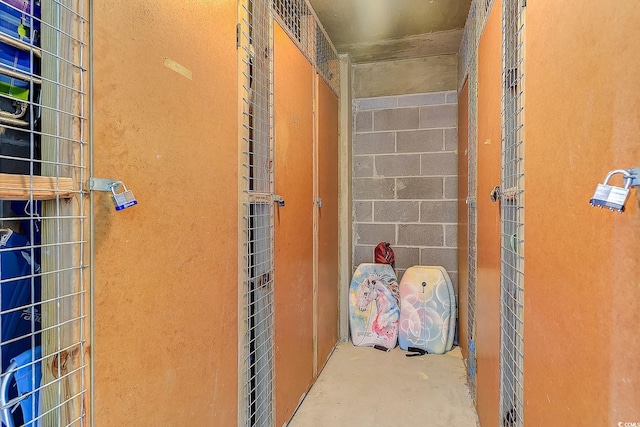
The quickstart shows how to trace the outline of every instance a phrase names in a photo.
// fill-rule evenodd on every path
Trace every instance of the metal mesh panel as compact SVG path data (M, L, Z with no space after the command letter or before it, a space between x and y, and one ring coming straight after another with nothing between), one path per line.
M339 59L335 50L324 30L319 24L317 20L314 20L315 29L315 63L316 71L321 75L323 79L337 96L339 93Z
M314 28L310 27L312 23L310 6L303 0L273 0L273 5L276 15L281 21L283 27L289 34L306 57L311 61L313 60L312 50L313 32Z
M272 426L274 421L273 402L275 378L274 367L274 315L273 202L273 78L272 55L272 15L270 0L251 0L243 4L239 36L240 52L242 59L243 110L242 119L243 130L245 195L244 214L245 227L244 231L246 268L243 295L243 308L246 321L242 366L243 372L244 426Z
M471 6L466 21L458 53L458 91L460 91L469 73L469 62L475 54L473 50L475 35L475 9Z
M484 30L487 21L491 12L493 6L494 0L477 0L471 5L476 11L476 34L478 43Z
M476 315L475 311L476 299L477 255L477 137L476 133L477 121L477 68L476 61L471 62L469 77L469 112L468 135L468 193L469 197L468 208L468 310L468 347L469 351L468 359L471 395L475 398L476 353L475 348Z
M89 178L87 117L88 105L88 8L83 0L1 0L0 5L0 210L2 224L0 232L0 317L1 343L0 418L5 425L80 425L84 420L87 388L86 329L88 296L86 286L88 259L88 201L82 185Z
M339 93L339 60L334 48L308 2L301 0L246 0L242 7L239 37L239 44L243 61L243 118L244 170L246 201L244 208L245 230L246 267L243 297L243 307L246 318L242 368L244 372L243 392L244 408L244 426L272 426L275 418L273 408L275 380L274 353L274 216L273 193L274 189L273 164L273 18L277 17L291 38L335 93Z
M339 96L339 59L336 51L309 2L305 0L273 0L274 13L277 18L301 51L332 90L336 96Z
M523 8L519 0L504 0L502 13L503 51L502 79L503 83L502 116L501 225L501 347L500 369L501 373L500 404L502 414L502 425L507 426L523 426L523 361L524 243L524 197L523 118L524 96L523 91L524 65L524 23Z
M472 396L475 400L476 386L476 359L475 342L476 320L475 310L476 304L477 248L477 132L477 51L479 39L479 34L476 27L477 23L477 8L475 2L470 9L465 26L460 52L460 62L464 62L458 71L464 74L459 80L461 86L467 78L469 95L468 112L468 193L467 197L468 217L468 340L467 368L469 387Z

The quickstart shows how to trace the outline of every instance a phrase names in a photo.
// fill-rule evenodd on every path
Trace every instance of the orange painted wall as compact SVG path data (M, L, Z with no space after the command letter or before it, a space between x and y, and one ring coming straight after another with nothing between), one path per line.
M238 132L235 22L237 2L131 1L114 0L94 2L94 176L123 180L137 198L139 205L117 213L107 193L95 193L95 335L94 339L95 395L96 426L139 425L236 425L237 417L238 248L237 244ZM193 72L189 79L164 65L167 57Z
M323 368L338 340L338 180L338 100L320 76L316 74L315 78L316 96L317 105L316 110L317 129L318 195L322 200L322 208L317 208L318 246L318 279L317 318L318 329L317 342L317 357L318 369Z
M468 231L469 227L468 214L468 207L466 203L468 192L468 120L469 112L468 103L469 99L468 82L465 82L458 95L458 211L458 319L459 343L464 357L468 357L468 245Z
M276 350L275 354L276 372L276 425L281 426L290 419L300 400L312 384L313 374L313 205L313 72L310 64L281 28L275 24L274 41L275 152L275 191L285 199L285 207L276 208L275 221L275 320Z
M611 2L588 2L578 7L570 2L539 1L528 2L526 30L525 125L526 198L525 245L525 422L531 426L563 425L617 426L619 422L638 422L640 418L640 342L638 320L640 309L640 199L638 189L632 190L624 215L591 208L588 203L596 187L609 170L640 166L640 28L640 3L633 1Z
M499 384L500 309L500 215L499 204L491 202L489 196L491 189L500 183L501 123L501 1L496 0L479 43L478 53L477 154L478 158L477 197L478 222L477 239L476 328L476 348L477 368L476 377L477 391L476 395L478 415L483 426L498 426Z

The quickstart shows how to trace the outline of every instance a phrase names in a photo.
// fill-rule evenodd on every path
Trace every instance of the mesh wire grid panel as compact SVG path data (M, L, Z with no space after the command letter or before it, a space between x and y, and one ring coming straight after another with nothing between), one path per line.
M276 16L283 25L282 26L289 34L294 42L296 43L303 54L311 61L313 60L312 51L313 21L311 10L306 1L302 0L273 0L273 6Z
M477 243L477 138L476 130L477 122L477 56L474 57L470 64L469 80L468 145L468 194L469 198L468 207L468 337L469 341L468 346L469 351L468 362L471 392L475 399L476 353L475 349L476 313L475 315L476 299Z
M243 136L243 157L246 200L244 208L245 274L246 279L243 284L243 307L246 323L245 334L243 338L242 367L243 372L242 389L244 426L272 426L274 421L273 402L275 378L274 367L274 311L273 206L272 199L274 186L272 165L273 159L273 78L272 55L272 13L270 0L250 0L242 4L239 44L242 61L243 112L242 116Z
M458 67L457 71L458 75L458 83L457 88L459 93L469 73L469 62L472 56L472 51L471 49L473 44L472 31L475 31L475 9L471 6L466 20L458 52Z
M314 19L315 31L315 66L316 70L331 89L336 96L339 96L340 84L339 59L335 50L323 27L319 25L318 21Z
M292 39L336 95L339 91L339 60L336 52L308 2L300 0L247 0L242 7L239 43L243 59L243 78L244 176L246 184L247 202L245 208L246 276L243 305L247 320L244 347L243 368L244 372L243 393L245 416L244 424L248 426L271 426L274 422L273 404L275 383L274 360L274 257L273 156L273 65L272 61L273 33L273 17L277 18Z
M273 6L276 17L302 52L337 97L339 94L340 79L339 70L339 59L336 51L310 4L305 0L273 0Z
M88 5L82 0L0 0L0 220L0 317L1 343L0 418L6 426L22 425L69 426L84 422L87 389L86 330L88 297L85 285L88 278L88 199L82 185L88 178L88 68Z
M520 0L504 0L502 13L503 55L502 77L503 85L502 139L501 198L501 311L500 404L503 426L523 426L523 359L524 245L524 196L523 119L524 97L523 90L524 66L524 9Z
M493 6L494 0L477 0L471 5L476 11L476 39L478 43L484 30L487 21L491 12Z
M476 357L475 342L476 320L475 310L476 304L477 239L477 100L477 51L479 39L476 1L471 6L466 22L459 54L460 59L459 68L459 88L461 89L465 79L468 83L468 194L467 199L468 231L468 339L467 373L470 391L475 401L476 385Z

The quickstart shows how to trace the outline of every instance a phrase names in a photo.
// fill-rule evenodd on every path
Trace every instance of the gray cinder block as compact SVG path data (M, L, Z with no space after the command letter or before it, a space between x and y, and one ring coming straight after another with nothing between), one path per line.
M371 222L373 219L373 202L369 201L353 201L354 217L354 222Z
M379 222L419 222L420 210L419 202L415 201L376 201L374 204L374 221Z
M445 245L448 247L457 247L457 230L458 228L457 224L455 225L445 225Z
M435 265L442 266L449 271L457 271L457 249L453 248L425 248L421 250L421 265Z
M444 231L442 225L422 224L403 224L398 226L398 245L417 246L444 246Z
M432 93L429 93L412 95L398 96L398 107L411 106L436 105L446 103L447 92L436 92Z
M425 201L421 202L420 211L420 221L424 223L457 223L457 201L452 201L436 200L434 201Z
M445 151L453 151L457 150L458 146L458 132L457 128L449 128L444 130L445 144Z
M443 178L439 177L421 177L419 178L398 178L396 181L396 193L398 199L441 199L443 196Z
M417 108L399 108L395 109L390 109L374 111L374 131L395 130L399 130L418 129L420 120L419 109Z
M419 254L420 249L407 247L396 246L391 248L395 251L394 252L396 261L395 267L399 269L405 269L415 265L419 265Z
M388 242L392 245L396 244L395 231L395 224L370 224L356 223L354 241L358 245L376 245L380 242Z
M353 177L373 177L374 173L373 164L373 156L353 156Z
M367 132L373 130L373 115L372 111L361 111L356 114L355 123L355 128L356 132Z
M353 154L356 155L390 153L395 153L395 134L392 132L382 132L380 133L356 134L353 143Z
M397 153L414 153L435 152L439 152L443 150L443 143L444 133L442 129L431 129L427 130L403 131L398 131L396 137L397 143Z
M354 200L390 199L394 199L394 191L395 187L393 178L354 178L353 180L352 195Z
M419 176L421 167L419 156L407 154L402 154L400 155L379 155L375 157L375 175L383 177L392 177L415 176Z
M445 105L420 107L420 129L437 128L445 128L456 127L457 123L457 105L453 104L449 104Z
M428 176L457 175L457 154L448 152L443 153L429 153L420 155L421 161L421 175Z

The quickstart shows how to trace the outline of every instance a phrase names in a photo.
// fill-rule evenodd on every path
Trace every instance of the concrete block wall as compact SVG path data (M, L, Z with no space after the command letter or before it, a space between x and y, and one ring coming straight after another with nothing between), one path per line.
M455 287L457 285L457 101L455 90L418 94L354 99L353 179L353 268L364 262L373 262L373 251L376 244L382 241L390 242L396 257L396 268L399 280L406 269L413 265L442 265L448 270Z

